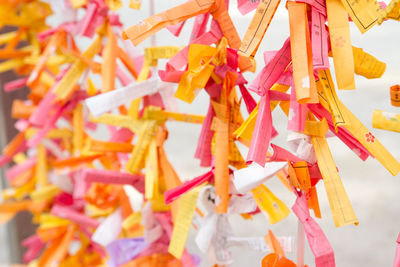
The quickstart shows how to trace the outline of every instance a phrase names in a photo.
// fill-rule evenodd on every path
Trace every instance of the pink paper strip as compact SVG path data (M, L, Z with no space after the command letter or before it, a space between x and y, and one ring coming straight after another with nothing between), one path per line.
M241 93L246 106L246 108L249 114L252 112L257 105L256 101L254 99L243 84L242 83L239 87Z
M290 39L288 38L282 47L275 56L263 69L256 79L249 88L254 91L261 96L265 94L272 86L274 84L275 84L286 68L291 61Z
M116 75L117 77L120 81L122 85L122 86L126 86L134 81L131 77L127 74L117 65L116 71Z
M29 121L24 119L20 119L15 122L14 126L18 131L22 132L26 130L30 125Z
M58 205L54 205L51 210L51 214L77 223L83 226L89 227L96 228L100 225L100 222L93 218L87 216L70 208L65 207Z
M169 204L178 198L183 194L187 192L193 188L202 184L206 182L211 182L212 178L213 179L214 175L213 171L209 171L209 172L185 182L179 186L164 192L164 199L166 204Z
M268 147L269 147L269 143L272 138L273 131L271 111L270 107L269 94L267 93L261 97L258 110L256 122L251 141L249 151L247 156L246 163L250 164L253 162L255 162L263 167L265 166Z
M325 26L326 21L326 17L318 12L315 8L311 8L311 36L312 48L313 62L314 70L325 69L329 69L328 48L329 48L328 41L328 32Z
M111 134L110 142L124 142L128 140L133 137L133 134L129 129L125 128L121 128L115 131Z
M191 43L206 32L206 28L210 15L210 13L206 12L208 13L201 14L196 16L195 19L191 34L190 39L190 43Z
M308 242L312 252L315 258L315 267L335 267L335 262L334 253L332 248L329 242L321 229L314 219L310 216L309 209L307 202L304 195L302 196L298 196L296 201L292 208L293 211L299 219L303 225Z
M104 1L95 0L90 2L86 10L86 12L84 18L80 21L79 26L80 30L80 34L87 37L92 38L95 33L97 29L104 21L105 17L107 14L108 9L104 2Z
M173 25L167 26L167 30L173 34L174 36L179 37L179 36L186 21L183 21L175 25Z
M299 132L304 132L307 113L308 110L306 105L298 103L296 100L296 92L294 82L292 85L290 100L290 106L288 120L288 130Z
M36 126L43 126L47 120L48 120L50 111L55 104L54 105L54 100L56 97L56 95L50 91L45 95L45 96L40 102L37 107L32 114L29 119L30 123Z
M291 96L288 94L278 91L271 91L273 90L269 91L270 99L270 101L290 101Z
M29 169L34 167L36 163L36 157L32 157L34 158L30 158L24 162L13 166L6 171L5 174L6 177L8 181L12 181L14 178L23 172Z
M260 0L238 0L238 8L241 14L244 15L245 15L250 12L257 8Z
M45 245L41 240L38 235L35 234L23 240L21 244L22 247L27 247L27 251L24 253L23 258L24 263L28 263L37 258Z
M5 92L9 92L17 90L23 88L25 86L28 79L28 77L22 77L24 78L15 79L17 80L10 81L4 84L3 88Z
M92 169L84 169L81 173L80 179L82 179L88 183L97 182L95 183L116 184L128 184L132 185L136 183L138 180L143 179L143 175L134 175L127 173L123 173L115 171L104 170Z
M400 232L397 238L397 243L395 257L393 267L400 267Z
M282 74L276 83L282 85L291 86L293 83L293 75L292 71L287 70Z
M303 161L302 159L296 156L290 152L285 149L281 147L271 143L271 146L274 152L272 156L268 157L268 161L270 162L275 161L289 161L294 162Z
M200 166L203 167L210 167L212 163L211 144L214 133L215 132L211 130L212 121L215 115L215 113L212 107L211 103L210 102L208 111L203 123L195 154L195 158L201 159L200 160Z

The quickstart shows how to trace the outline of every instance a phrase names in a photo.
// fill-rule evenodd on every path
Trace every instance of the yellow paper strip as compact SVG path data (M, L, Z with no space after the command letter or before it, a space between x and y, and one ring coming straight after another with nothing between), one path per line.
M168 252L172 254L175 258L180 259L182 255L190 228L196 207L198 197L201 187L196 187L182 196L179 201L179 206L177 214L177 219L175 220L174 227L170 243L168 248Z
M329 69L325 70L319 70L319 76L321 84L321 88L322 92L320 90L320 95L328 104L330 112L331 112L334 123L335 129L339 126L349 125L349 122L345 112L342 112L340 102L337 96Z
M348 14L344 8L340 0L326 0L327 12L331 45L335 69L336 79L339 89L346 90L355 89L354 72L354 63L348 18Z
M268 215L269 223L274 224L282 220L288 216L290 212L286 205L271 192L265 185L262 184L255 188L251 192L256 202L261 211L266 212Z
M53 93L54 92L57 96L57 100L63 100L67 98L71 93L74 89L76 84L81 76L83 72L87 67L86 63L80 59L75 62L54 89ZM99 35L95 40L89 47L82 55L85 58L91 59L100 51L102 38Z
M280 0L261 0L258 6L254 16L247 31L239 49L238 54L248 57L254 57L261 42L266 32L280 2Z
M358 224L358 221L352 207L344 187L338 173L327 142L325 137L320 137L312 136L311 139L315 152L317 159L318 165L322 175L330 206L331 208L333 219L336 227L339 227L351 224Z
M145 152L146 152L149 145L153 136L156 125L156 121L149 121L149 120L144 122L142 128L138 134L138 139L136 144L126 165L126 170L131 173L134 174L140 171L141 164L143 163Z
M400 114L398 114L387 112L380 110L374 110L373 113L372 121L374 129L375 128L382 129L390 131L400 132Z
M146 171L145 176L145 195L146 199L153 199L155 193L154 191L158 189L158 165L157 146L154 137L149 146L148 152L147 154L145 167Z
M56 195L61 192L61 188L60 190L56 185L47 185L35 191L30 194L32 200L33 200L36 202L38 202L50 199L54 197Z
M355 73L359 75L361 75L369 79L375 78L379 78L382 76L386 69L386 65L385 63L380 61L373 56L363 51L363 49L359 48L353 46L353 53L355 65Z
M342 0L342 3L356 25L362 33L364 33L374 26L377 23L379 16L380 18L383 12L379 4L376 0L359 0L355 1L351 0Z
M345 126L345 127L367 150L388 170L395 177L400 171L400 164L393 156L365 126L359 121L355 115L350 112L344 104L340 102L341 107L342 111L346 113L349 120L349 125Z
M133 213L130 215L123 221L122 226L123 228L127 230L134 226L136 224L140 223L142 219L142 215L140 211Z

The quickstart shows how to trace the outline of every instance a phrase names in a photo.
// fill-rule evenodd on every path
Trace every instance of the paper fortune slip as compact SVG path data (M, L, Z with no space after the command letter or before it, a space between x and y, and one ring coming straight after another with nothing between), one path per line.
M336 148L328 145L327 138L338 138L363 161L370 157L374 158L395 177L400 171L400 162L352 112L354 106L342 104L337 90L360 90L357 76L378 80L391 68L367 48L352 46L350 24L366 35L387 20L400 21L400 1L392 0L388 5L374 0L281 1L277 0L187 0L178 5L172 1L163 2L167 8L153 13L157 1L85 0L43 1L10 0L0 2L0 19L3 30L0 34L0 72L14 71L15 77L3 83L4 94L26 89L26 97L12 99L10 114L17 132L2 149L0 166L5 168L7 187L3 189L0 205L0 224L8 223L18 212L29 212L37 230L20 244L25 250L22 266L109 266L113 267L154 266L192 267L199 266L229 266L249 251L254 251L262 256L259 266L335 267L335 252L318 223L322 215L319 196L326 193L332 220L336 227L358 224L359 207L352 204L352 195L342 182L346 174L336 164L332 155ZM400 132L400 114L375 109L371 120L374 128ZM170 147L177 131L184 131L188 124L196 124L194 135L181 135L195 145L194 158L186 157L180 152L191 147ZM282 236L275 236L268 225L282 223L292 212L297 218L297 236L290 236L289 220ZM287 12L288 29L275 36L268 30L281 12ZM189 170L193 177L183 177L174 164L179 161L180 167L193 160L203 169ZM236 17L247 14L251 17L243 36L235 27ZM247 221L255 218L265 224L264 235L256 236ZM278 37L284 40L275 51L265 51L264 40ZM390 102L395 107L400 105L400 87L394 84L390 90ZM278 179L294 198L288 199L277 190L270 179ZM305 257L306 239L315 261ZM164 28L168 29L162 40L153 36ZM124 22L120 11L129 12L132 19ZM234 229L232 220L241 220L242 230ZM150 38L151 46L135 47ZM198 246L200 255L193 254L192 243ZM400 262L398 243L394 265ZM180 101L185 102L185 113L179 111ZM233 254L233 247L241 248L241 254ZM256 63L257 51L264 60ZM148 17L140 21L134 20L140 16Z

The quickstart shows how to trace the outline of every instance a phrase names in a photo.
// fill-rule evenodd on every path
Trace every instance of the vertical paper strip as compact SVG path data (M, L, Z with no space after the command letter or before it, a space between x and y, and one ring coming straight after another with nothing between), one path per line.
M241 55L248 57L254 57L261 42L266 32L280 2L280 0L261 0L258 5L257 9L248 29L247 30L240 47L238 53Z
M80 152L83 147L84 139L84 131L83 110L83 106L82 104L78 104L74 110L73 113L72 123L74 131L73 132L73 142L74 154L78 156Z
M316 155L319 168L321 172L331 209L334 222L336 227L339 227L351 224L358 224L358 221L352 207L349 199L339 176L325 137L319 137L313 136L311 139Z
M326 17L317 11L316 9L312 8L311 11L311 24L312 22L311 31L312 52L313 58L313 65L315 70L322 69L329 69L328 48L328 40L329 42L328 33L325 23L326 23Z
M335 128L336 130L338 126L344 126L349 124L348 119L346 113L341 110L341 107L340 102L336 94L333 81L330 73L329 69L325 70L320 70L319 72L319 76L321 83L321 90L322 88L324 98L328 104L330 112L331 112Z
M178 259L181 259L184 249L186 241L190 228L196 207L197 200L199 195L200 187L196 187L184 195L179 201L179 206L177 214L177 219L175 220L174 227L168 249L168 252Z
M38 147L37 154L37 162L35 170L35 175L38 189L44 187L47 183L47 161L46 148L41 143Z
M155 195L155 190L158 189L158 162L157 147L155 139L153 139L150 144L149 146L148 153L146 160L146 164L145 169L146 167L145 182L145 195L146 199L152 199Z
M216 125L215 136L216 140L215 159L215 175L216 213L226 213L228 208L229 196L229 126L228 122L223 120L219 118L216 118Z
M151 121L147 120L143 124L139 134L137 142L126 165L126 170L131 173L134 174L140 171L141 164L143 163L144 157L152 138L156 123L155 121Z
M348 15L340 0L326 0L327 8L327 12L331 47L333 56L336 78L339 90L348 90L355 89L354 72L354 64L353 53L351 43Z
M113 90L115 85L116 69L117 47L117 42L116 37L113 32L110 23L107 26L107 34L108 40L104 47L103 52L103 60L101 66L102 88L101 92L107 92Z
M76 84L81 76L83 72L87 67L86 63L82 59L78 59L71 67L61 80L56 86L53 91L57 96L57 100L65 100L71 93L74 89ZM100 51L102 38L99 35L93 42L90 46L82 55L83 58L91 59Z
M289 14L290 34L291 53L293 68L293 77L295 86L297 103L298 102L302 104L307 103L318 103L317 91L315 83L315 79L313 73L312 56L307 15L307 5L304 3L288 1L287 4Z

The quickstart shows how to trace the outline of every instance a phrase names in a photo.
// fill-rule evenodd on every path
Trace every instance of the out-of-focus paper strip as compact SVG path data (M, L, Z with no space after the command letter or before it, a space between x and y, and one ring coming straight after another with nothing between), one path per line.
M146 199L153 199L156 194L158 194L159 193L154 191L159 189L158 188L158 180L159 174L158 170L159 166L158 165L157 146L156 141L153 139L150 144L149 147L145 165L146 170L145 177L145 195Z
M137 10L140 10L141 4L141 0L130 0L129 5L129 7Z
M387 112L380 110L374 110L372 119L373 127L375 128L392 131L399 132L400 132L400 114L398 114Z
M378 19L378 23L380 24L386 19L391 19L395 20L400 21L400 0L392 0L386 8L381 14L380 18Z
M394 85L390 87L390 95L391 105L397 107L399 107L400 105L400 85Z
M156 126L156 122L154 121L145 121L139 133L138 134L139 136L136 144L126 165L126 170L131 173L137 173L140 169L140 167L143 162L145 153L147 150L149 144L150 144L153 133Z
M182 21L186 20L199 14L208 12L211 6L215 5L215 0L192 0L183 4L152 16L129 28L124 30L122 37L125 39L130 39L134 45L137 45L153 34L169 25L173 25L177 24Z
M54 89L53 91L57 96L57 100L64 100L71 94L83 72L87 67L86 63L82 59L78 59L76 63L75 62ZM90 59L93 58L100 50L102 37L98 36L91 45L82 55L82 57Z
M178 259L180 259L182 255L188 234L192 223L192 219L195 211L196 205L201 187L196 187L182 196L179 202L177 217L175 221L174 228L172 234L170 243L168 248L168 252Z
M108 36L107 42L104 46L102 53L103 59L101 66L102 86L102 92L106 92L114 90L115 83L116 69L117 47L117 41L116 37L113 32L112 28L109 23L107 26L107 38Z

